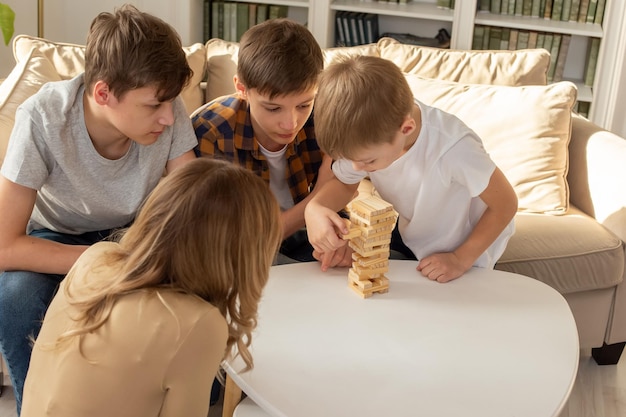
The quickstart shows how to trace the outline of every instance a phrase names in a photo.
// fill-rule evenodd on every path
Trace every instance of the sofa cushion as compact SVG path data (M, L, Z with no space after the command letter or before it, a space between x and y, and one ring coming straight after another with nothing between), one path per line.
M0 85L0 166L3 161L7 148L10 135L14 125L16 111L18 106L35 93L46 83L50 81L59 81L61 78L54 66L41 52L33 47L13 69L6 79Z
M85 46L67 43L53 42L49 40L26 35L18 35L13 41L13 51L15 59L19 63L25 58L33 47L39 50L43 55L47 57L57 70L62 79L70 79L84 71ZM183 89L181 93L186 108L189 114L203 103L203 95L200 84L204 76L205 58L205 44L198 43L187 47L183 47L188 63L194 74L191 80Z
M550 216L527 213L518 213L515 218L516 231L509 241L506 250L494 268L496 269L517 273L535 278L549 285L564 294L612 287L620 283L623 277L625 259L623 244L620 239L601 225L597 221L576 208L572 206L565 215L559 216Z
M530 49L511 51L505 50L475 51L451 50L403 44L391 38L382 38L377 42L380 56L392 61L407 73L420 75L421 77L476 84L507 85L545 85L547 81L547 74L550 58L550 54L544 49Z
M207 86L205 100L208 102L220 96L232 94L236 92L233 81L234 74L236 75L238 59L239 43L235 42L227 41L218 38L214 38L207 41L206 46ZM335 57L340 54L345 55L371 55L378 56L378 46L375 44L369 44L351 47L340 47L323 49L324 60L326 65Z
M576 86L570 82L561 82L545 86L494 86L466 84L421 78L415 75L407 75L407 79L416 98L424 103L438 107L459 117L482 138L485 148L513 186L517 194L521 211L557 214L564 213L568 207L569 194L566 179L568 164L568 146L571 124L571 111L576 99Z
M206 51L206 61L207 85L205 94L205 102L208 102L220 96L236 93L233 77L236 73L237 68L239 44L235 42L224 41L218 38L208 40L205 45Z

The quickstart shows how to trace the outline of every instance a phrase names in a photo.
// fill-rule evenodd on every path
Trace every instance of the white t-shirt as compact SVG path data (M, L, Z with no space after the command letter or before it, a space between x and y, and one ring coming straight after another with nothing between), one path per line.
M277 151L270 151L265 148L259 143L260 152L264 155L268 163L270 174L270 178L269 187L280 206L281 210L286 210L295 206L287 180L287 160L285 156L287 145Z
M416 142L408 151L385 169L369 173L354 170L350 161L338 160L333 165L333 172L341 182L355 184L368 175L382 198L393 205L399 216L399 230L404 242L419 259L435 253L453 251L466 239L486 209L486 205L478 196L485 190L496 167L485 150L479 137L458 118L441 110L416 101L422 112L422 127ZM490 247L477 260L473 266L492 268L503 252L515 228L512 220Z
M174 159L197 146L197 141L190 121L180 97L175 100L173 108L175 123L165 129L154 145L145 146L132 142L127 154L116 160L105 159L94 148L86 128L83 104L84 84L82 74L70 80L48 83L36 94L28 99L18 108L4 163L0 172L7 179L23 186L38 190L35 206L26 231L46 228L62 233L75 234L124 226L133 220L140 205L162 176L168 160Z

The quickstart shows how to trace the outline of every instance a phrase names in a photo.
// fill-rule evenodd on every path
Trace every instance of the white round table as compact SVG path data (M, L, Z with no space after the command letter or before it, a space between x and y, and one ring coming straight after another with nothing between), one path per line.
M558 292L535 279L501 271L473 269L457 280L444 284L430 281L416 272L416 261L392 261L387 276L390 280L389 292L362 299L347 286L347 269L336 269L323 273L316 262L274 266L259 308L259 324L253 335L252 350L256 368L247 373L237 373L243 366L239 359L222 364L230 377L244 392L270 415L292 417L472 416L481 417L538 417L557 416L568 398L577 372L579 350L577 330L569 306Z

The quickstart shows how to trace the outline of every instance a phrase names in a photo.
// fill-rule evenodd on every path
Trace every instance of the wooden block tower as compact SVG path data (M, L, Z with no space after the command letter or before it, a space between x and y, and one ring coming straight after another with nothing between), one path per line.
M346 222L350 232L342 238L350 240L349 245L354 251L352 256L353 262L348 274L348 284L355 292L364 298L368 298L375 293L384 293L388 291L389 281L385 274L388 270L391 236L398 216L392 205L374 195L354 200L347 206L351 217Z

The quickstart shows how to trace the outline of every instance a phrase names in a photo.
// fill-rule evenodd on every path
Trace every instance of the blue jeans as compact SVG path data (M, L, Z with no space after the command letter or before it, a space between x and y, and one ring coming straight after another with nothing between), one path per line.
M27 271L5 271L0 274L0 351L4 357L9 371L15 395L18 416L21 410L23 387L27 372L32 348L29 336L36 338L39 332L44 315L56 292L64 275L38 273ZM29 235L62 243L76 245L90 245L101 240L109 235L110 231L91 232L80 235L71 235L54 232L46 229L34 231Z

